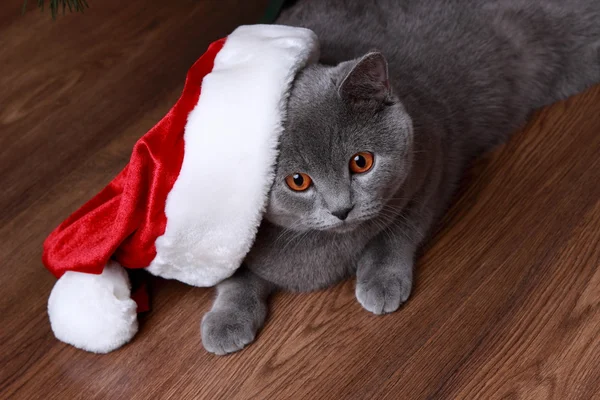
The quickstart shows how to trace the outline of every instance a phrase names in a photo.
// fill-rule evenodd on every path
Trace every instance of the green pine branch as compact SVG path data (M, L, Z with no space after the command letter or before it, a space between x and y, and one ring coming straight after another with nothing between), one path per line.
M63 16L68 8L70 13L72 11L84 13L85 8L90 8L86 0L49 0L48 5L51 15L54 20L62 8ZM44 11L46 0L37 0L37 4L41 11ZM24 13L28 4L28 0L24 0L22 8L22 13Z
M285 4L288 0L270 0L267 6L267 9L263 17L259 22L265 24L270 24L274 22L278 16L281 10Z

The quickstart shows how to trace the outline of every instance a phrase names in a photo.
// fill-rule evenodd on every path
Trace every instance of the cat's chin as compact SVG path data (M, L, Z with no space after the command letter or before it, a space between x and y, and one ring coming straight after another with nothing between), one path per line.
M357 221L348 221L350 222L345 222L329 227L323 230L325 231L338 234L346 234L351 232L355 230L361 224Z

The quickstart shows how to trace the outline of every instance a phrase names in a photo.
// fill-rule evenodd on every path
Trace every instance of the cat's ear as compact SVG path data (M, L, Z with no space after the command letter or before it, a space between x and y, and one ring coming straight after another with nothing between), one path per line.
M370 52L358 60L339 86L338 91L341 98L350 102L373 102L381 103L389 101L391 97L391 91L389 82L387 61L381 53L377 52Z

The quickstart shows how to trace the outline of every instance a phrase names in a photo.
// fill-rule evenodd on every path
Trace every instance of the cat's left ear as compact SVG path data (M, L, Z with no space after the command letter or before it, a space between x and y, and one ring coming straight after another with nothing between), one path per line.
M388 73L388 65L386 59L380 52L370 52L358 60L354 66L346 76L339 87L338 92L341 98L352 103L357 102L372 102L383 103L391 100L391 91Z

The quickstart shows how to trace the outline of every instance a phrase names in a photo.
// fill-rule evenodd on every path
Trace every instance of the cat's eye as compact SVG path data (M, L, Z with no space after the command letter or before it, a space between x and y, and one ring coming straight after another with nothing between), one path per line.
M372 153L368 152L361 152L354 155L350 160L350 168L351 172L357 174L364 173L368 171L372 168L374 161L374 157Z
M312 180L307 174L303 173L294 173L286 177L286 182L289 188L295 191L301 192L306 190L311 186Z

